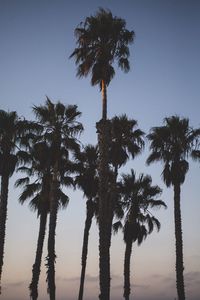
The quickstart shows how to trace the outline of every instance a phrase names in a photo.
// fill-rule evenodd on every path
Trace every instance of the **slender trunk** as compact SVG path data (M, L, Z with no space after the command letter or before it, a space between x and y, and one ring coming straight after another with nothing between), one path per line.
M84 234L82 250L82 258L81 263L82 265L80 283L79 294L78 299L81 300L83 299L84 284L85 278L85 273L87 260L88 246L89 232L91 227L93 215L94 215L94 210L93 203L91 199L90 198L87 202L87 208L86 219L85 223Z
M51 193L50 208L49 228L48 245L47 268L47 274L48 290L47 290L50 296L50 300L54 300L56 299L55 290L56 292L55 277L55 262L56 258L55 249L55 239L56 231L57 215L58 205L57 192L58 186L57 175L57 171L54 171L51 189L50 195Z
M98 168L99 174L99 271L100 287L100 291L99 300L110 300L110 256L109 233L109 208L108 185L109 177L108 155L109 139L110 123L107 119L107 107L106 86L104 81L102 79L102 102L103 108L102 115L102 119L97 125L98 138L99 152L99 164Z
M106 85L104 80L102 80L101 89L102 87L102 120L105 120L103 121L107 120L107 92Z
M32 280L29 286L30 292L30 298L33 300L37 300L38 296L38 285L40 273L41 263L43 248L44 241L46 228L47 215L47 211L45 210L41 212L40 219L40 224L38 238L36 254L35 261L33 265L32 272Z
M123 297L126 299L124 300L129 300L130 292L131 292L130 281L130 264L132 249L132 243L133 242L130 241L126 242L125 254L124 261L124 292Z
M183 249L182 230L181 217L180 196L180 184L175 184L174 187L174 209L175 229L175 233L176 253L176 284L177 288L178 300L185 300L184 279L183 270L184 272L183 259Z
M9 176L6 174L2 176L1 181L1 189L0 208L0 295L1 293L1 281L3 264L4 254L5 235L6 229L7 210L8 194Z

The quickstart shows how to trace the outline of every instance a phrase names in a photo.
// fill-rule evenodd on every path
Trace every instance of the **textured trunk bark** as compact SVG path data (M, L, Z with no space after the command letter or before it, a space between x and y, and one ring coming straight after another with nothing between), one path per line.
M45 235L47 218L47 211L43 211L40 216L40 224L38 238L36 254L35 261L33 265L32 272L32 280L29 287L30 291L30 298L33 300L37 300L38 296L38 285L40 273L41 263L42 255L43 251L43 247Z
M8 194L9 176L6 174L2 176L1 181L1 189L0 208L0 295L1 293L1 281L3 264L4 256L4 250L5 238L6 226L7 212Z
M98 138L99 152L99 164L98 168L99 174L99 271L100 287L100 291L99 300L110 300L110 261L109 228L109 209L108 186L108 175L109 171L108 160L108 155L110 123L107 119L107 105L106 86L104 81L102 81L102 102L103 108L102 115L102 119L97 125Z
M83 299L84 285L85 277L85 273L87 260L88 246L89 232L91 227L93 215L94 215L94 209L92 200L88 200L87 203L87 209L85 225L84 232L83 244L82 251L82 265L80 283L79 294L78 299L81 300Z
M56 197L58 187L57 174L57 169L56 167L53 177L51 189L50 211L49 226L48 246L47 267L48 268L47 273L48 288L48 292L50 296L50 300L54 300L56 299L56 295L55 274L55 262L56 258L55 249L55 242L56 228L57 218L58 202L57 195Z
M132 249L132 242L130 241L131 242L127 242L126 245L124 261L124 292L123 297L126 299L124 300L129 300L130 292L131 292L130 283L130 264Z
M175 229L175 233L176 253L176 284L177 288L178 300L185 300L184 279L183 270L184 272L183 259L183 250L182 229L181 218L180 197L180 184L175 184L174 187L174 209Z

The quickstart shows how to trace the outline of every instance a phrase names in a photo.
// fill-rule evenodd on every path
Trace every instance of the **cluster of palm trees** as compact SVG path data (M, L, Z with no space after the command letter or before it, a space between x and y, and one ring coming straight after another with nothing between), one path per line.
M29 121L20 119L15 112L0 111L0 165L1 187L0 210L0 280L2 273L6 225L9 178L15 170L24 175L16 181L16 186L23 188L19 200L22 204L29 199L31 208L36 211L40 222L35 260L32 269L32 279L29 287L31 299L38 300L38 286L47 221L49 215L46 265L47 269L47 289L51 300L56 300L55 269L56 252L55 247L55 239L58 208L67 206L69 199L67 195L67 187L80 188L87 200L86 205L86 216L83 240L79 294L78 299L83 299L89 237L89 233L93 218L97 219L99 230L99 279L100 291L99 300L110 300L110 251L112 232L116 233L121 228L125 244L124 265L124 299L129 300L131 291L130 286L130 260L134 241L140 245L147 236L155 229L160 230L160 221L150 212L151 208L167 206L160 198L161 190L157 185L152 185L152 180L149 175L141 174L137 177L135 171L131 169L129 174L119 174L121 167L141 153L145 145L145 134L137 126L137 122L123 115L107 119L107 88L115 73L113 65L116 61L119 67L126 72L129 70L129 52L128 45L134 40L134 32L126 30L126 23L123 19L113 16L111 12L100 8L94 16L90 16L76 28L77 46L71 56L75 58L78 68L78 77L91 75L91 85L99 85L102 92L102 118L96 125L98 136L98 145L89 145L83 146L80 141L80 135L83 130L83 126L78 119L81 115L76 105L65 105L60 102L53 103L48 97L44 105L32 107L36 121ZM148 164L157 161L163 162L164 166L162 174L167 187L172 185L174 189L174 215L175 223L177 292L179 300L185 300L183 268L183 249L180 198L180 190L189 167L187 159L190 155L196 159L200 159L199 142L200 130L191 128L188 119L173 116L165 119L163 126L152 128L147 136L150 143L150 154L147 160Z
M39 219L39 232L35 259L32 270L32 279L29 287L31 299L38 299L38 286L47 220L49 214L48 253L46 258L48 291L51 299L55 299L55 237L58 208L67 206L69 199L66 193L68 187L80 188L87 200L86 205L86 215L82 251L80 285L78 300L83 299L84 286L88 248L89 232L94 216L99 224L100 218L100 198L99 194L100 176L98 170L100 156L99 147L90 145L82 146L78 139L83 127L78 120L80 113L75 105L66 106L59 102L54 104L51 100L47 98L45 105L32 108L37 121L20 120L15 112L0 111L0 167L1 183L0 220L0 263L0 277L2 273L6 222L9 178L15 170L26 175L16 181L15 186L23 188L19 200L22 204L28 200L31 208L36 211ZM150 210L157 207L166 207L165 203L158 198L161 194L161 190L157 185L153 186L151 176L142 174L137 178L134 170L130 169L130 174L119 174L119 169L130 159L141 153L144 146L144 133L137 126L137 122L123 115L113 117L110 121L110 126L108 152L108 161L109 171L107 175L108 184L107 197L110 207L111 214L105 216L105 222L109 222L110 230L108 239L111 244L111 234L122 228L125 245L124 266L124 298L129 299L131 290L130 275L130 262L133 243L137 242L139 246L147 236L155 228L160 229L160 223ZM173 116L164 120L165 124L159 127L153 127L147 137L150 142L150 148L151 152L147 160L148 164L157 161L163 161L164 167L162 174L163 179L167 186L173 185L174 189L176 252L177 291L179 299L185 299L183 272L183 250L180 201L180 188L183 183L189 167L187 158L190 154L194 158L199 159L200 155L198 138L200 134L200 129L195 130L190 127L188 119Z

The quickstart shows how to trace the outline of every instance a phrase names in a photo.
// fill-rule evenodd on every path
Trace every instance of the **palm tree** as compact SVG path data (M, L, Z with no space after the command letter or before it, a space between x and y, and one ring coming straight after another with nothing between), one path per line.
M79 144L76 138L82 131L83 127L81 123L76 120L81 114L77 109L77 105L71 105L65 106L59 102L54 105L48 97L44 106L34 106L33 110L39 123L43 126L44 129L42 134L38 139L47 141L51 148L51 164L52 180L50 192L50 214L49 229L48 244L47 267L47 274L48 290L51 300L55 300L55 261L56 257L55 250L55 235L56 231L57 215L59 199L61 195L61 191L60 187L62 183L61 180L62 176L66 186L73 186L73 179L69 176L74 170L73 164L69 158L69 152L79 151Z
M26 200L30 199L30 208L35 211L37 211L37 214L40 219L39 231L35 261L33 265L32 272L32 280L29 286L30 292L30 298L34 300L38 299L38 285L40 273L43 248L44 241L46 229L47 216L49 212L50 195L49 194L51 183L52 178L50 170L50 148L45 142L41 142L29 147L29 150L24 158L24 165L17 169L27 174L27 177L24 177L17 180L15 184L16 187L23 186L23 191L19 199L20 203L23 204ZM30 184L30 177L35 176L36 179Z
M129 63L128 59L129 55L129 51L128 47L129 43L133 42L134 32L126 30L126 22L122 18L114 17L110 11L100 8L94 16L87 17L84 22L79 25L75 30L75 34L77 39L77 46L70 57L75 57L76 63L78 65L77 76L81 77L86 76L91 72L91 85L99 85L102 93L102 120L97 124L99 151L99 176L100 180L99 185L99 197L100 201L99 212L99 251L100 259L99 263L100 269L100 299L107 300L110 298L110 274L109 251L109 226L110 222L106 223L107 212L109 209L109 199L105 196L108 191L108 175L109 171L108 164L109 128L110 127L109 122L107 119L107 87L114 76L115 72L113 65L116 60L119 67L127 73L129 70Z
M132 251L132 246L134 242L137 242L139 246L147 236L149 234L153 231L155 225L158 231L160 228L160 222L150 213L149 208L161 207L162 206L166 207L165 202L156 199L161 193L161 189L157 185L155 186L152 185L152 180L150 176L141 174L137 180L133 170L131 170L131 174L125 175L124 173L122 176L122 180L120 183L121 196L123 205L126 212L124 224L123 226L122 225L121 221L116 222L113 226L115 233L122 226L123 230L124 241L126 245L124 261L124 295L123 295L126 300L129 300L131 290L130 279L130 263Z
M164 166L162 174L163 179L167 187L173 186L174 190L174 209L175 231L176 253L176 282L178 298L180 300L185 300L184 278L183 271L184 271L183 256L182 224L180 200L181 186L184 182L186 174L189 169L189 164L187 160L192 154L197 144L197 139L200 133L200 130L195 130L189 126L189 120L185 118L181 118L178 116L172 116L164 119L164 125L160 127L156 127L152 128L148 137L150 144L151 153L147 160L148 164L158 161L162 162Z
M113 176L111 176L111 200L110 202L111 208L109 211L111 215L109 216L110 224L110 239L111 241L112 227L112 223L114 215L114 211L118 210L117 205L118 207L122 204L116 202L121 199L118 199L117 182L118 172L121 166L125 165L127 161L128 161L130 157L133 159L142 152L144 146L144 142L143 137L144 133L139 129L137 127L137 122L133 119L129 119L125 114L120 116L116 116L111 119L111 132L110 137L109 158L109 162L111 167L113 171Z
M46 229L47 216L50 210L50 189L52 181L51 166L51 149L46 142L39 142L34 145L29 151L28 156L23 167L18 168L18 170L26 173L28 177L21 178L17 180L15 184L17 187L21 186L23 187L23 191L20 196L19 200L21 204L30 199L29 205L32 210L37 211L38 216L40 220L38 239L35 260L32 270L32 280L29 286L30 292L30 299L37 300L38 296L38 285L40 273L43 248L44 241ZM59 198L58 207L63 207L64 209L67 205L69 200L67 196L61 191L59 191ZM35 180L30 184L30 177L34 176Z
M86 206L86 216L84 232L81 263L82 264L79 293L78 299L81 300L83 299L84 286L86 266L87 260L88 247L89 233L91 227L92 221L95 211L97 207L97 203L96 199L98 191L98 185L97 162L97 156L98 158L97 148L91 145L87 145L82 152L76 153L76 160L78 164L78 174L75 178L75 184L83 191L84 195L87 199Z
M19 149L17 145L21 137L23 137L23 134L31 129L31 125L24 119L20 119L15 111L9 112L3 111L5 110L0 110L0 170L1 182L0 205L0 293L1 291L1 280L3 263L4 253L5 236L6 230L7 208L8 198L9 178L11 177L15 170L18 159L17 150Z

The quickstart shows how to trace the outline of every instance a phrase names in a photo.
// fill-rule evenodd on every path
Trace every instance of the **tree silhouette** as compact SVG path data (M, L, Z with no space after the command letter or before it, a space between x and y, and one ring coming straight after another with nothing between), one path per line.
M184 183L186 174L189 169L189 164L187 160L192 154L197 144L197 139L200 133L200 130L195 130L189 126L189 120L185 118L181 118L178 116L172 116L164 119L164 125L159 127L152 128L148 137L150 144L151 153L147 160L148 164L158 161L162 162L164 166L162 174L163 179L167 187L173 186L174 190L174 209L175 231L176 255L176 282L178 298L180 300L185 300L184 276L183 273L184 270L183 257L182 223L181 216L180 195L181 191L181 185Z
M93 217L97 208L97 199L96 199L98 191L98 182L97 165L97 161L98 155L97 148L91 145L87 145L82 152L76 153L76 161L78 165L78 174L75 178L75 184L83 191L84 195L87 199L86 206L86 216L84 232L81 263L82 264L80 282L79 294L78 299L81 300L83 299L84 286L86 266L87 261L88 245L89 233L91 226Z
M79 25L75 30L75 34L77 39L77 46L71 56L71 57L75 57L76 63L78 65L77 76L81 77L91 74L91 85L99 85L102 93L102 120L97 125L99 153L99 200L99 245L100 287L100 293L99 298L102 300L108 300L110 297L110 265L109 242L110 222L108 219L110 214L109 209L110 205L109 200L106 196L108 191L108 172L109 174L108 161L109 129L110 124L107 118L107 87L114 76L115 72L113 65L115 61L117 62L119 67L126 72L129 71L129 63L128 59L129 55L129 51L128 47L129 43L133 42L134 32L126 30L126 24L125 20L113 16L111 11L100 8L94 16L87 17L84 22Z
M21 178L16 181L15 186L19 187L23 187L23 191L20 196L19 200L21 204L30 199L29 205L32 210L37 211L37 215L40 219L40 221L38 237L35 261L32 268L32 280L29 286L30 292L30 298L34 300L38 300L38 287L41 265L41 261L42 257L45 234L46 230L47 216L50 210L50 189L52 180L51 167L50 156L51 158L51 149L45 142L41 142L29 147L29 151L27 152L27 156L24 160L24 164L17 171L21 171L28 176ZM65 201L61 204L64 206L66 205L66 199L62 199ZM36 178L30 182L31 177Z
M73 164L69 158L69 152L79 151L79 144L76 136L79 135L83 129L82 124L76 120L80 117L80 113L77 109L77 106L73 105L64 106L62 103L58 102L55 104L51 102L48 97L44 106L34 106L33 109L38 121L44 128L43 132L39 138L41 140L45 140L51 147L52 180L50 192L50 214L49 229L48 244L47 267L47 274L48 290L51 300L55 300L55 292L56 288L55 283L55 261L56 257L55 248L55 240L57 217L59 198L64 197L68 202L68 197L63 193L60 187L63 182L67 186L73 186L73 180L70 174L75 171Z
M3 110L0 110L0 169L1 183L0 206L0 294L1 292L1 280L3 264L4 252L5 237L6 229L7 209L8 197L9 179L13 174L19 159L19 148L20 142L24 135L28 133L31 129L36 130L31 122L28 122L24 119L20 119L15 111L11 112L7 112Z
M137 180L133 170L131 170L131 174L123 174L122 179L120 183L120 187L122 200L125 212L125 220L123 226L121 221L116 222L113 226L115 233L120 227L123 228L123 235L124 241L126 245L124 261L124 295L123 295L126 300L129 300L130 295L131 291L130 278L130 263L132 251L132 243L137 242L139 246L147 236L147 235L151 233L155 226L159 231L160 227L160 223L157 218L154 217L149 210L151 208L160 208L161 206L166 207L165 203L157 198L161 193L161 189L157 185L155 186L152 185L152 180L150 176L141 174Z

